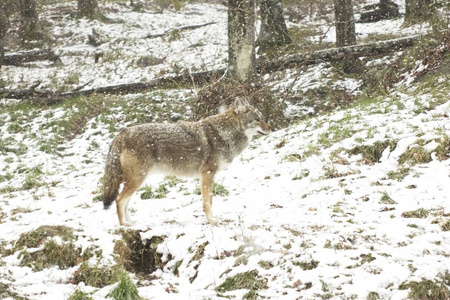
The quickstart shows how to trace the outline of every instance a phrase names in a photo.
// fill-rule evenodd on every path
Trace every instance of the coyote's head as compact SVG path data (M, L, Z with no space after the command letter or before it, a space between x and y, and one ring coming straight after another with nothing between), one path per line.
M235 100L234 107L235 111L242 121L244 126L245 134L250 138L256 134L265 135L269 134L271 131L271 129L267 123L263 121L262 115L259 110L254 107L244 100L238 98Z

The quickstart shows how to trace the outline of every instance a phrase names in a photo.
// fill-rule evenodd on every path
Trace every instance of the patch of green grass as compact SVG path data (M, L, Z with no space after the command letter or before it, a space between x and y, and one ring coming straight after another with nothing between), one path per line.
M0 188L0 194L9 194L17 191L19 189L17 189L12 186L8 185L9 186L6 186L2 188Z
M303 270L311 270L317 268L319 264L319 261L312 259L311 261L301 262L293 262L293 265L298 266Z
M351 174L351 172L343 173L339 172L337 168L334 166L329 166L327 165L323 167L324 173L323 178L326 179L330 179L344 177Z
M229 195L229 191L221 184L214 182L213 185L213 195L216 196L227 196ZM196 186L196 187L193 193L196 195L201 195L201 190L200 186Z
M304 178L309 176L310 172L309 170L304 170L300 173L302 174L297 175L292 178L292 180L300 180Z
M213 182L213 195L220 196L227 196L229 195L229 191L221 184Z
M167 196L168 190L165 184L161 184L155 189L148 185L143 186L145 187L139 188L141 189L139 190L144 192L140 195L141 199L159 199L166 198Z
M402 213L402 217L407 218L426 218L428 217L430 213L429 210L428 210L421 208L413 211L406 211Z
M185 180L183 180L174 176L166 176L164 180L165 184L171 188L175 186L180 183L185 182Z
M365 263L369 263L375 260L376 258L377 257L373 257L371 253L367 254L362 254L360 255L361 259L361 265Z
M219 292L224 292L236 290L241 289L255 290L263 289L267 288L267 282L268 280L259 275L258 270L253 270L241 273L240 273L228 278L220 285L215 289Z
M28 150L27 146L20 142L16 142L16 140L12 137L8 137L4 139L3 140L0 136L0 153L4 155L8 154L6 153L11 153L15 154L19 156L25 154Z
M370 292L369 293L366 298L366 300L377 300L381 299L381 298L377 292L372 292L374 291Z
M408 176L411 171L411 168L405 167L401 167L396 171L389 171L387 174L388 178L392 180L402 181L406 176Z
M442 230L445 231L450 231L450 220L445 220L447 221L443 221L439 223Z
M159 199L166 198L169 191L168 187L169 188L171 188L184 181L175 177L170 177L170 176L165 178L163 182L155 189L148 185L146 185L140 189L139 190L144 192L142 193L141 194L141 199Z
M381 204L387 204L392 205L397 204L396 200L395 202L386 192L382 194L380 201Z
M99 288L112 284L120 280L121 276L125 273L124 269L118 265L112 266L98 266L100 265L92 266L86 261L81 264L79 269L75 272L74 281L77 284L83 282L87 285Z
M74 72L70 72L65 78L64 83L67 84L72 85L79 84L80 80L80 73Z
M80 256L81 252L81 248L76 248L74 244L70 243L66 243L60 244L50 239L45 242L43 248L37 251L29 252L25 250L20 253L21 259L20 266L27 266L31 267L35 271L41 271L46 268L57 266L61 269L66 269L75 266L77 262L77 260Z
M309 144L307 147L307 148L303 153L303 159L305 159L314 155L320 155L321 152L319 147L314 145Z
M263 261L259 261L258 264L260 267L266 270L267 270L274 267L273 263L269 261L267 261L261 260Z
M37 228L37 229L21 234L14 246L14 251L22 250L24 248L35 248L40 246L49 238L59 236L63 241L70 242L74 240L73 230L71 228L64 226L53 226L45 225Z
M285 161L290 162L294 162L301 161L302 159L301 155L296 153L292 154L289 154L284 156L282 160Z
M138 291L136 285L135 285L127 274L124 274L120 276L119 284L108 294L108 297L110 297L116 300L138 300L143 299L139 296Z
M352 126L346 126L342 124L334 124L329 127L327 131L319 135L318 139L318 143L324 146L325 147L329 147L337 142L341 141L352 136L356 133Z
M242 299L245 300L255 300L259 299L259 295L257 291L255 290L250 290L250 291L243 295Z
M68 300L92 300L93 298L89 296L89 294L84 292L77 288L67 299Z
M450 276L447 272L447 274L443 276L442 275L440 280L433 281L427 279L423 279L420 282L412 281L408 283L410 290L408 294L408 298L412 300L445 300L450 299L450 291L448 287L450 283Z
M15 121L17 122L11 122L7 128L7 131L12 134L24 132L26 130L25 126L22 126L19 122Z
M198 246L196 251L194 255L191 259L190 262L198 260L200 260L204 255L205 250L206 246L210 243L207 241Z
M352 155L356 155L361 154L366 163L370 164L379 162L383 152L388 147L390 147L390 151L392 151L396 148L397 142L393 140L387 140L383 141L377 141L372 145L360 145L346 151Z
M436 155L437 159L441 161L449 158L450 156L450 140L449 136L445 135L442 140L438 140L439 145L435 150Z
M22 297L20 296L9 287L11 286L1 282L0 283L0 299L7 299L22 300L26 300L29 298Z
M14 174L13 176L11 173L7 173L4 175L0 175L0 182L8 181L14 178Z
M410 148L401 155L398 162L401 165L407 163L411 165L422 164L430 162L432 161L431 155L425 148L419 145L417 145Z
M28 190L34 188L36 188L42 186L43 182L42 181L42 175L45 173L42 171L42 167L38 165L31 168L27 170L27 175L24 181L23 182L22 187L24 190Z

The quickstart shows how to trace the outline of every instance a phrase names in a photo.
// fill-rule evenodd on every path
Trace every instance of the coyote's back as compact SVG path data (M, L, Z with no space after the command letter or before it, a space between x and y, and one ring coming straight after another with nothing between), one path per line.
M206 118L198 122L180 122L172 124L159 124L153 123L134 126L122 130L114 139L110 147L106 162L103 183L103 201L106 209L116 200L120 225L130 225L130 219L127 208L129 200L145 179L149 173L159 173L177 176L200 176L204 211L208 220L213 221L211 210L213 177L216 173L227 165L246 148L251 137L256 134L268 134L270 130L269 126L261 120L261 115L257 109L245 102L236 99L235 105L223 113ZM119 195L119 188L122 181L124 185Z

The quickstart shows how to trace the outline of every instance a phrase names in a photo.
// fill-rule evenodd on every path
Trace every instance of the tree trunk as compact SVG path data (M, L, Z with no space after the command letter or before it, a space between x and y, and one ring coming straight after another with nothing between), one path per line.
M257 44L261 53L271 52L271 50L275 50L281 46L292 43L291 37L289 36L287 27L284 18L283 13L282 0L260 0L260 7L261 23L260 32L258 37Z
M21 25L21 30L20 34L22 42L22 44L26 44L31 41L40 39L39 24L38 25L39 19L38 14L36 9L37 5L37 0L20 0Z
M255 72L255 29L254 31L255 14L254 10L255 6L254 0L229 0L228 11L228 69L232 78L233 78L240 82L248 82L252 80Z
M6 13L6 11L2 5L0 5L0 69L3 64L3 60L5 52L5 46L6 42L5 42L7 30L8 30L8 17Z
M77 18L81 18L85 17L89 19L94 19L97 17L98 13L98 4L97 0L78 0L77 11Z
M431 18L432 14L431 10L429 8L429 4L430 4L432 0L405 0L405 23L408 24L413 24L422 22Z
M353 13L352 0L334 0L335 17L336 35L336 46L339 47L347 46L356 44L355 26L355 22Z

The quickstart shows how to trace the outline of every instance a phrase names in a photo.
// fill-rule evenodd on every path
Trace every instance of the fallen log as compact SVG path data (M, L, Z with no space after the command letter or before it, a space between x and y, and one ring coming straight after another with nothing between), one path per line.
M38 50L24 51L12 53L5 54L2 60L2 65L19 65L23 63L36 61L49 60L55 62L61 61L58 55L56 55L52 50L46 49L48 50Z
M55 104L65 99L80 96L86 96L94 94L122 94L137 93L153 89L171 86L177 87L184 84L203 85L211 81L220 77L225 73L226 69L219 69L219 70L199 72L195 73L159 78L148 82L144 82L114 85L88 89L82 90L78 88L74 90L66 92L53 92L49 90L36 90L36 84L29 88L20 90L14 89L0 89L0 98L17 99L30 99L45 104L50 105Z
M414 42L423 37L419 35L371 43L355 45L344 47L321 50L311 53L303 53L290 55L266 62L261 62L257 67L261 73L286 68L292 65L308 65L328 61L333 61L365 56L372 56L399 50L406 47L412 46Z

